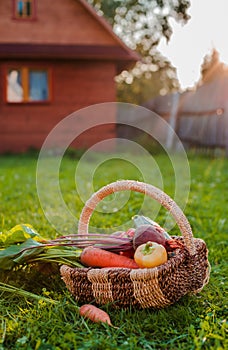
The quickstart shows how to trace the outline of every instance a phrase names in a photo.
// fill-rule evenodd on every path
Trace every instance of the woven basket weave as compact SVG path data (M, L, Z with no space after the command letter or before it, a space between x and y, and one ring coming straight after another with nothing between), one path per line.
M143 308L161 308L172 304L188 293L197 293L201 291L205 284L209 282L210 266L208 259L208 251L205 242L201 239L194 238L192 232L189 222L179 207L169 196L159 189L149 184L131 180L122 180L110 184L102 188L92 195L85 205L82 211L79 222L78 233L87 235L88 231L90 217L98 203L107 196L115 192L127 190L139 192L149 196L156 200L170 212L174 218L183 236L177 238L184 244L184 248L175 250L175 256L170 258L166 263L154 268L135 269L121 268L72 268L65 265L61 266L60 271L63 280L69 290L78 302L83 303L87 303L94 302L98 305L110 303L114 306L122 308L132 306Z

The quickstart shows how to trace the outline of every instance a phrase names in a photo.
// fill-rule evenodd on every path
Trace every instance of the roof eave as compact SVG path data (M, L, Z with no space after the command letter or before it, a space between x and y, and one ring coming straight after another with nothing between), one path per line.
M91 15L98 21L120 46L125 50L127 55L129 56L129 60L133 62L137 62L137 61L141 60L141 56L135 51L129 48L114 32L111 26L107 21L106 19L101 16L99 16L93 7L85 0L78 0Z
M0 59L15 60L13 59L22 60L22 59L37 60L43 59L50 60L79 60L110 61L115 62L116 66L116 73L119 74L123 69L128 69L135 64L135 57L127 55L125 50L121 47L117 45L115 46L93 45L70 45L54 44L50 45L44 44L37 44L15 43L5 43L0 45Z

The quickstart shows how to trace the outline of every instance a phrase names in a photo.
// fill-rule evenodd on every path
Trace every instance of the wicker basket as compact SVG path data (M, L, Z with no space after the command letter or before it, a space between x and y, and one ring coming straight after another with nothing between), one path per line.
M69 290L78 302L83 303L88 303L93 302L99 305L110 303L116 307L124 307L133 306L143 308L161 308L172 304L188 293L197 293L201 291L205 284L209 282L210 266L208 259L208 251L205 242L201 239L193 238L192 230L188 221L182 211L177 205L169 196L159 189L149 184L131 180L122 180L110 184L102 188L92 195L85 205L80 216L78 231L81 234L87 234L90 218L95 208L100 201L107 196L115 192L126 190L139 192L149 196L156 200L170 212L174 218L182 234L178 239L184 244L184 248L175 250L175 256L171 258L164 264L154 268L135 269L121 268L107 268L103 269L95 268L72 268L65 265L61 266L60 271L63 280Z

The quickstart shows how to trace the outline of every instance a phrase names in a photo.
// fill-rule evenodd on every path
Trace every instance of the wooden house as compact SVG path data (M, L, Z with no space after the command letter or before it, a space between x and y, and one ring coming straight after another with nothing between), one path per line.
M194 90L185 91L184 93L176 93L163 96L159 96L147 102L144 106L166 119L167 122L172 125L180 139L187 147L224 148L228 156L228 71L221 76L215 77L215 79L198 87Z
M7 152L22 152L30 148L40 148L48 134L58 122L75 111L93 104L107 102L114 102L116 98L115 76L139 59L138 55L132 51L115 35L107 22L95 12L93 8L84 0L55 0L54 2L45 0L0 0L0 153ZM113 124L104 125L96 132L86 132L75 144L79 147L86 147L105 138L115 136L115 118L113 115ZM87 122L80 119L80 123Z

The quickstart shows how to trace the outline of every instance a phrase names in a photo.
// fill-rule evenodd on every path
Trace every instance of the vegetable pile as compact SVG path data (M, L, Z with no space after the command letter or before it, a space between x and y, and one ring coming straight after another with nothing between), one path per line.
M48 240L44 238L29 224L22 224L16 226L6 233L0 233L0 269L5 270L10 270L16 267L37 263L47 263L66 264L72 267L83 267L87 266L104 268L109 267L138 268L158 266L160 264L165 263L174 250L182 247L182 242L170 237L166 231L160 226L149 218L137 215L133 217L135 228L131 228L126 231L116 232L110 235L105 234L91 233L85 235L73 234L56 238L52 240ZM147 261L145 264L141 261Z
M75 234L64 236L51 240L46 239L39 234L31 225L27 224L16 225L9 231L5 233L0 233L0 270L12 270L39 263L42 265L48 264L67 265L73 267L122 268L138 269L139 268L151 268L165 263L171 256L175 255L175 249L184 247L181 241L169 236L167 232L159 225L148 217L136 215L133 219L135 227L124 231L116 232L110 235L104 234L92 233L84 235ZM112 327L111 321L107 313L93 305L86 304L76 308L80 315L94 322L102 322ZM18 290L25 296L40 298L38 296L12 286L3 283L0 287L2 291L14 292Z

